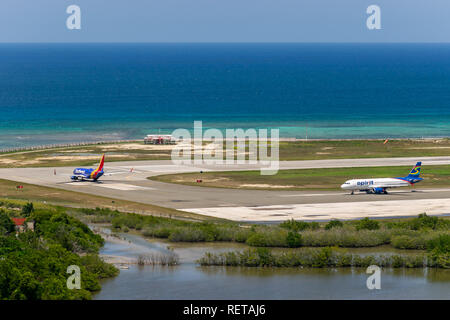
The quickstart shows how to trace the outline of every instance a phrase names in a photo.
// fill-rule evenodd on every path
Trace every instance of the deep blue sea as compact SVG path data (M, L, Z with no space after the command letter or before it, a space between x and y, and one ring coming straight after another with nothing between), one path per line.
M168 133L177 128L192 128L194 120L202 120L204 128L280 128L280 136L303 138L343 138L428 137L450 136L450 44L0 44L0 148L79 141L140 138L149 133Z

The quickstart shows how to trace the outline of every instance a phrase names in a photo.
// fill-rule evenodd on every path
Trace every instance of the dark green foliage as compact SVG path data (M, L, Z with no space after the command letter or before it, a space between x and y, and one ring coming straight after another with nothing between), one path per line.
M426 230L448 230L450 227L450 221L442 218L429 216L424 213L419 215L418 217L410 220L403 221L399 221L387 222L386 225L388 228L395 229L408 229L417 231Z
M394 248L403 249L419 249L423 250L426 249L426 244L427 240L423 237L419 235L414 236L408 235L396 235L398 236L393 236L391 239L391 244Z
M436 252L443 253L449 253L450 251L450 234L443 234L441 235L440 235L436 238L429 241L428 245L428 249L431 250L435 250Z
M177 242L201 242L214 241L214 236L211 234L209 234L203 230L199 228L177 228L171 232L168 238L170 241Z
M13 222L9 216L4 210L0 209L0 235L8 234L14 231L15 230L15 226Z
M367 218L352 222L344 222L332 219L323 229L317 222L309 222L290 220L284 222L279 225L241 225L230 222L201 222L183 221L174 219L117 212L106 209L96 209L88 212L88 216L91 221L98 211L100 216L110 216L114 228L126 233L129 229L140 230L144 236L163 238L176 242L194 242L227 241L245 243L251 246L260 247L297 247L301 246L322 247L328 246L351 247L371 247L389 244L396 248L403 249L425 249L427 241L434 235L426 233L433 230L429 228L423 232L414 230L415 220L425 221L421 225L431 225L424 214L415 219L390 222L371 220ZM439 217L436 224L436 230L447 230L450 226L447 221ZM296 232L301 235L301 243L298 237L294 239Z
M359 231L360 230L376 230L380 228L380 225L378 221L374 220L372 220L366 217L358 221L356 225L356 229Z
M437 267L446 268L450 268L450 234L443 234L436 238L429 241L428 245L428 249L430 253L430 259L434 262Z
M270 266L273 264L274 260L274 258L269 249L265 248L257 248L256 251L257 256L258 254L259 265L264 267L265 266Z
M57 243L61 245L69 251L78 252L97 252L99 248L103 246L104 242L100 235L95 234L84 224L80 221L62 212L53 212L38 210L31 215L31 218L36 221L36 226L35 231L37 235L41 235L49 241Z
M320 229L320 224L317 222L310 222L309 225L310 225L310 229L312 230L316 230Z
M142 232L144 236L160 238L169 238L170 234L171 236L172 229L171 227L162 225L158 225L160 226L150 227L144 227L143 231Z
M286 247L287 245L288 231L281 229L279 230L267 228L261 228L257 229L255 228L251 235L247 238L246 243L251 246L260 247Z
M108 265L102 261L88 256L80 258L77 254L70 252L61 246L56 244L46 247L42 245L38 248L33 248L33 246L16 238L14 246L19 246L22 251L11 251L7 254L2 254L0 262L0 299L90 299L92 291L96 291L100 289L100 285L98 281L100 278L112 276L117 274L115 267ZM67 289L66 283L68 275L66 272L68 265L77 265L81 268L82 286L81 290L71 290Z
M419 217L411 221L411 229L415 230L430 229L434 230L437 228L439 221L438 217L433 217L429 216L424 213L417 216Z
M262 247L267 246L268 242L266 238L263 234L259 233L254 233L247 239L246 244L253 246Z
M296 221L293 219L284 222L280 224L280 227L283 228L297 232L300 231L309 230L307 229L314 230L320 228L320 225L316 222L312 222Z
M114 266L106 264L97 255L98 248L103 244L103 240L86 226L76 219L67 215L60 209L38 209L30 210L30 206L21 212L29 212L31 218L37 222L35 232L27 231L16 237L15 233L0 235L0 299L26 299L30 300L49 299L91 299L91 293L100 289L99 279L116 275L118 271ZM66 284L68 276L66 268L71 265L76 265L80 267L81 273L81 290L69 290ZM81 257L78 253L86 254Z
M117 211L118 210L112 210L105 208L100 208L96 207L98 208L92 209L84 208L80 210L83 217L87 222L96 223L111 223L112 219L122 214Z
M286 240L287 246L291 248L296 248L301 246L302 244L302 238L300 234L296 232L292 231L289 231Z
M34 207L32 202L27 202L22 208L21 212L22 216L27 217L32 213L34 212Z
M331 248L327 247L325 247L318 250L313 253L313 258L312 267L327 267L332 265L332 261L331 260L332 256L332 252Z
M329 230L311 231L302 232L303 246L318 247L328 246L351 247L373 247L385 244L389 244L392 233L386 230L363 230L357 231L353 228L349 226L345 226L342 228L333 228Z
M97 254L88 254L81 257L81 263L85 266L87 270L95 275L99 279L103 278L107 278L115 276L118 274L118 270L112 265L103 262Z
M325 229L328 230L332 229L333 228L339 228L343 227L343 223L341 221L337 220L331 220L325 225Z
M131 214L127 215L120 215L116 217L113 218L111 222L113 227L119 229L125 227L129 228L136 229L137 227L142 225L143 217L144 216L142 216Z
M392 255L388 256L378 255L366 255L362 256L341 251L328 247L322 248L313 248L291 249L276 253L270 251L266 248L250 249L242 251L235 251L216 254L207 253L197 262L205 266L211 265L230 266L265 267L309 267L318 268L351 267L367 267L371 265L377 265L381 267L406 268L420 268L428 266L439 266L428 261L425 255Z

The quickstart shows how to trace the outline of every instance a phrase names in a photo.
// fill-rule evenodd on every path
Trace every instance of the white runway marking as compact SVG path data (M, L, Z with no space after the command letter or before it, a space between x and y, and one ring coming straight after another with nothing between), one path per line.
M184 211L238 221L277 221L289 219L306 220L352 219L366 217L380 217L413 216L422 213L437 215L450 213L450 198L442 199L393 200L385 201L348 202L338 203L303 204L248 207L225 207L182 209Z
M210 170L199 168L186 166L174 165L145 165L141 166L134 166L134 171L138 170L142 172L168 173L187 172L208 171ZM120 166L115 168L125 169L129 171L132 168L129 166Z
M135 171L131 172L129 170L127 171L123 171L113 172L109 173L109 172L104 174L104 176L111 176L121 174L139 173L142 173L140 172Z
M347 193L322 193L320 194L300 194L284 195L280 195L280 197L302 197L317 196L321 196L338 195L344 195Z
M416 192L450 192L450 188L445 188L447 189L426 189L418 190L420 189L413 191Z
M119 183L115 184L97 184L96 186L113 189L124 191L144 190L155 190L154 188L138 186L134 185L126 184L122 184Z
M65 184L67 184L73 186L90 186L101 187L119 190L124 191L145 190L155 190L155 188L138 186L129 184L114 183L112 184L110 183L106 184L87 182L69 182Z

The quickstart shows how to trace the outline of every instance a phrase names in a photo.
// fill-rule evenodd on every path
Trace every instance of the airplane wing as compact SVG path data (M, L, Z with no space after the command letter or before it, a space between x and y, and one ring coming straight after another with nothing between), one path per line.
M121 172L116 172L106 173L102 175L104 176L110 176L120 174L128 174L131 172L125 171L119 171Z
M403 181L405 182L388 182L378 183L371 186L373 188L389 188L404 187L408 185L409 185L407 181Z

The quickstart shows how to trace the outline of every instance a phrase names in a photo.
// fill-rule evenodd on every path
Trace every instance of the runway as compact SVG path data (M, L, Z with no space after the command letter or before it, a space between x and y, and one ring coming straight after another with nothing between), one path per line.
M57 167L55 176L53 168L10 168L0 169L0 178L108 197L168 207L186 211L239 221L250 221L267 222L280 221L293 218L303 220L353 219L367 216L374 217L410 216L425 212L432 214L450 214L450 189L420 189L420 185L414 192L407 188L392 190L388 195L357 194L353 195L338 191L280 191L244 190L200 187L171 184L148 180L148 176L164 174L205 171L244 170L258 169L259 165L207 166L175 165L168 161L137 161L133 162L111 162L105 164L105 173L100 182L70 182L69 178L74 167ZM424 166L450 164L450 157L424 157L419 159L413 158L357 159L290 161L280 162L280 169L324 168L337 167L356 167L412 165L417 161L422 161Z

